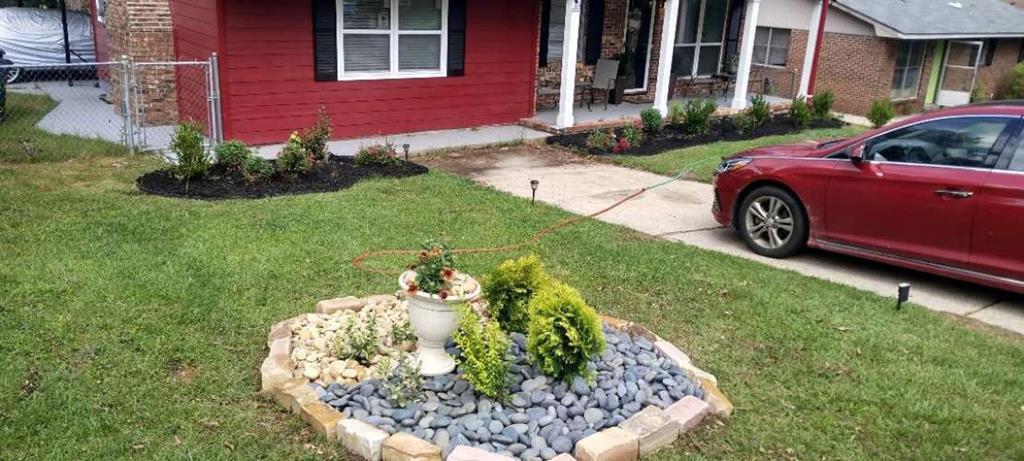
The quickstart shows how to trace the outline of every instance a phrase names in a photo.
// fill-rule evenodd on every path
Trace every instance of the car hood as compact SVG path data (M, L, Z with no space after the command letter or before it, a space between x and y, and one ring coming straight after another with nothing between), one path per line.
M735 156L744 157L813 157L818 156L824 151L818 147L823 143L817 141L804 141L806 142L768 146L756 148L738 154Z

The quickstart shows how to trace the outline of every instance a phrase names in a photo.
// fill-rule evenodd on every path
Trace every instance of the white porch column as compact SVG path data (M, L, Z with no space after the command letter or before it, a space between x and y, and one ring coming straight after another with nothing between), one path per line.
M573 110L575 102L575 89L576 69L578 42L581 18L581 0L569 0L566 5L562 57L559 109L556 121L556 128L571 128L574 124Z
M738 110L746 109L747 103L747 94L749 82L754 44L761 0L747 0L747 8L742 36L734 97L731 103L731 108Z
M664 9L663 28L659 58L659 64L656 85L654 108L664 116L668 116L668 103L671 98L673 89L670 81L672 64L674 53L674 46L678 23L678 15L680 0L666 0Z
M817 47L817 41L821 24L821 20L823 1L817 0L810 19L810 23L808 29L808 36L803 66L802 68L798 96L806 98L809 94L810 80L814 63L815 51Z

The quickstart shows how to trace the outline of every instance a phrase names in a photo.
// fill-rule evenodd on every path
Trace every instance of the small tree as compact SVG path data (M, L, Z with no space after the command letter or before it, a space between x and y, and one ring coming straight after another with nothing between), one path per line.
M210 158L203 144L202 128L196 123L188 122L177 126L172 137L170 149L177 157L178 163L174 171L180 179L189 179L205 175L209 169L211 163Z
M888 123L893 119L895 111L892 103L887 99L873 102L867 117L873 128L880 128Z
M817 93L813 96L811 103L812 114L815 119L826 119L831 117L831 110L834 102L835 96L833 92L829 90L825 90Z
M657 109L651 108L646 108L641 113L641 118L644 130L649 133L656 134L662 130L663 124L663 119L661 114Z
M1007 91L1005 95L1005 99L1024 99L1024 63L1018 63L1013 69L1010 83Z
M808 124L812 116L811 110L805 99L802 96L793 101L790 110L791 121L796 128L801 129L805 128Z

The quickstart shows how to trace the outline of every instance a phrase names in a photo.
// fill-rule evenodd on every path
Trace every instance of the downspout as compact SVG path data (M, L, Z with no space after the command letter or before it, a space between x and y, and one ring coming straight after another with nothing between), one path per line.
M820 56L823 43L828 13L830 6L830 0L823 0L821 12L819 21L819 25L812 64L808 88L808 94L811 98L815 93L816 80L820 61Z

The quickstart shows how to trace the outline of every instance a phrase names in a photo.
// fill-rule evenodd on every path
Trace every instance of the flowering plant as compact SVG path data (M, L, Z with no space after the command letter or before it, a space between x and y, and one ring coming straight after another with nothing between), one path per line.
M290 175L309 173L313 169L316 159L308 153L302 144L301 138L298 134L293 132L288 142L277 157L277 168L279 172Z
M629 140L625 137L621 137L613 149L613 153L618 154L624 153L625 151L629 150L631 146Z
M436 294L444 301L452 292L452 287L456 277L455 260L451 248L445 243L434 240L430 240L424 243L418 257L418 261L409 268L416 273L415 280L409 283L408 290L411 295L421 291L431 294Z

